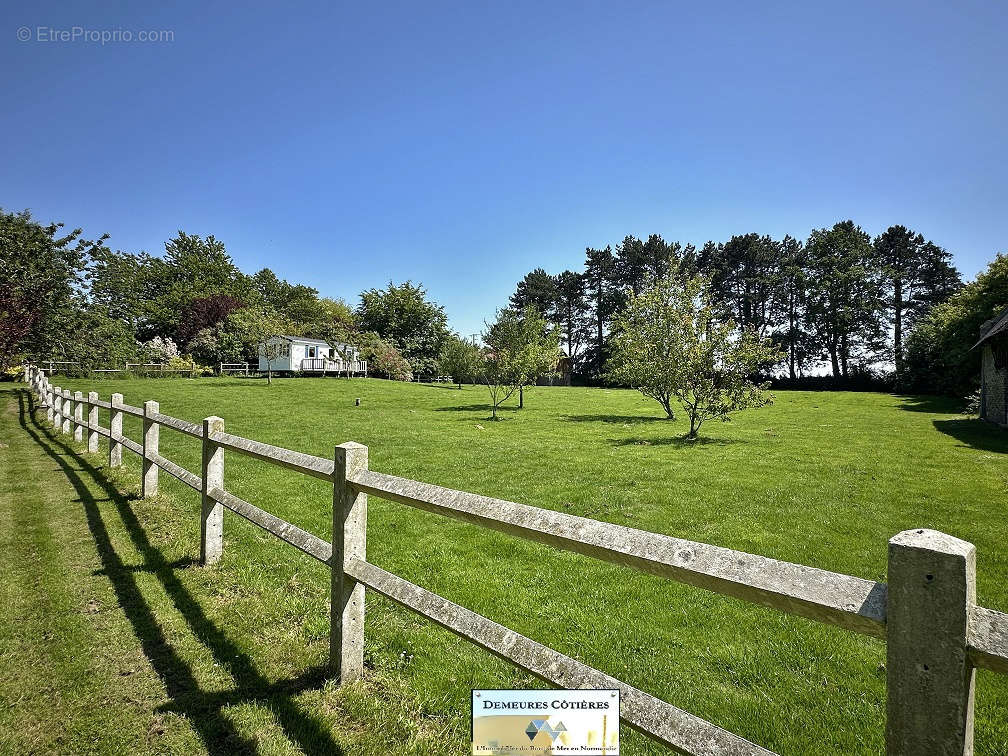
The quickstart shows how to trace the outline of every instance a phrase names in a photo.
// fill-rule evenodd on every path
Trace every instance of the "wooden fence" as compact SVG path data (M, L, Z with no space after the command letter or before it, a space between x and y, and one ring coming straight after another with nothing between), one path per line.
M191 359L189 367L169 368L167 363L136 363L124 362L124 368L83 368L79 361L43 361L39 369L50 376L54 376L58 372L68 373L75 368L75 372L88 373L108 374L117 373L131 373L148 376L184 373L194 378L196 371L196 364Z
M889 755L972 754L975 667L983 667L1008 676L1008 615L976 605L974 545L933 530L908 530L888 541L888 584L423 483L370 470L367 447L352 442L339 445L330 460L228 434L220 417L209 417L196 424L160 413L156 400L137 407L124 404L122 394L112 394L110 401L53 386L40 368L27 366L25 376L53 427L87 444L87 452L97 453L99 436L109 438L109 467L121 466L123 447L142 458L142 496L156 495L160 469L201 493L201 563L210 565L221 558L225 508L331 567L330 664L341 685L359 679L363 670L365 588L373 590L557 687L620 689L622 721L679 752L707 756L772 753L766 749L530 639L366 561L367 496L374 496L610 562L887 641L886 683L887 695L886 742ZM333 484L333 540L332 544L229 493L225 487L225 449L325 480ZM158 453L161 427L202 440L202 474L191 473ZM122 435L123 414L142 419L143 437L140 444ZM109 427L100 426L99 411L109 412Z

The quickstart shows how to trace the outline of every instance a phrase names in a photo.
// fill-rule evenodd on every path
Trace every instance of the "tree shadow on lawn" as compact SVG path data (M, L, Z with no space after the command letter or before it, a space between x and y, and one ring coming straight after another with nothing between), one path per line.
M251 701L269 708L283 732L306 754L343 754L325 723L316 716L301 709L293 697L304 691L319 688L331 674L325 666L312 667L296 678L271 682L257 670L252 659L216 627L174 571L196 560L169 562L148 536L130 505L131 498L121 492L89 461L35 417L34 397L29 396L26 411L25 390L19 390L19 423L47 455L57 463L77 493L103 566L100 572L109 578L119 605L129 621L147 659L165 687L170 701L158 711L174 711L184 716L192 725L210 754L259 754L257 740L241 736L222 708ZM193 672L167 638L154 611L139 588L135 574L148 571L156 576L175 608L186 621L195 639L212 654L215 663L228 671L237 685L232 691L203 692ZM143 565L127 565L117 552L97 502L112 501L133 545L143 558ZM89 488L89 482L101 488L107 498L97 499Z
M607 439L613 446L672 446L678 448L693 448L703 446L726 446L740 443L739 439L723 438L715 438L703 436L692 439L682 436L651 438L635 438Z
M434 408L434 411L441 412L486 412L488 417L492 412L492 405L488 403L475 404L440 407ZM502 413L516 413L522 410L515 406L498 406L497 410L498 416Z
M641 424L667 421L671 422L670 418L662 416L621 415L610 414L588 414L584 415L568 415L563 418L567 421L574 422L596 422L614 424Z
M961 412L965 403L961 398L932 395L895 395L902 402L898 405L899 409L916 412L922 412L936 414L955 414Z
M963 419L933 420L933 426L940 432L959 440L963 446L995 453L1008 454L1008 429L1003 429L991 423L975 418L961 418Z

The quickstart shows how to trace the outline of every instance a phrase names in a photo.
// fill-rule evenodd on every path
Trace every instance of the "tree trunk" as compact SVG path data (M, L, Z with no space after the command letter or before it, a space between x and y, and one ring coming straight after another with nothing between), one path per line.
M602 375L604 366L603 361L603 320L601 312L601 309L597 309L597 350L598 372L600 380ZM601 291L599 297L601 300Z
M834 377L840 377L840 369L837 349L836 345L831 343L829 347L831 361L832 373Z
M660 400L661 405L665 410L667 414L667 419L671 420L675 419L673 410L671 404L670 398L665 397Z
M846 378L848 374L849 348L847 333L842 335L840 350L840 364L843 377Z
M794 381L796 377L795 365L796 359L796 338L795 315L793 302L789 308L789 372L791 380Z
M688 438L693 439L697 437L699 427L697 423L697 419L695 413L691 412L690 417L690 430Z
M894 282L894 357L895 367L897 375L901 375L903 370L902 331L903 291L903 283L901 278L897 277Z

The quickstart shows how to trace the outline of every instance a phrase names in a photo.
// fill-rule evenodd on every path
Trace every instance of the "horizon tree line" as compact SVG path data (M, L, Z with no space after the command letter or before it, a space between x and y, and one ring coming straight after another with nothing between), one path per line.
M582 268L551 275L543 268L533 269L519 281L509 303L518 310L533 305L560 331L562 350L586 382L603 382L611 349L611 326L632 296L638 296L650 283L672 272L683 277L700 276L708 280L716 299L727 308L736 324L774 342L783 356L776 368L794 381L819 365L828 365L834 378L845 379L882 363L893 363L898 381L905 371L905 336L937 304L946 300L964 285L950 253L924 236L901 225L893 225L874 239L850 219L828 228L813 229L805 241L786 235L780 240L756 233L736 235L724 243L709 241L699 248L653 234L644 239L629 235L615 246L587 247Z
M212 235L202 237L181 231L166 243L163 255L113 250L106 243L108 235L87 241L79 228L67 233L59 223L42 225L27 212L0 211L0 369L27 359L75 362L84 371L150 357L165 361L184 356L211 368L222 362L255 360L270 337L282 335L319 337L337 346L348 341L382 374L402 379L415 373L432 374L449 333L444 307L429 298L423 286L410 281L362 291L356 308L341 299L321 296L315 287L283 280L267 267L248 275L239 269L221 241Z

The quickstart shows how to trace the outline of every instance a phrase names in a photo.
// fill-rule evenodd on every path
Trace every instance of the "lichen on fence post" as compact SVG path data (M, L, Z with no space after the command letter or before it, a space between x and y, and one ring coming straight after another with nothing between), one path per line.
M913 754L973 754L973 715L975 671L969 657L967 643L969 618L975 604L975 549L972 544L933 530L920 529L901 532L889 541L887 628L887 700L886 743L888 756L909 756Z
M333 545L331 561L331 603L330 666L340 685L359 680L363 673L364 618L365 612L365 586L345 573L343 564L351 558L366 559L367 494L354 491L348 481L368 468L368 448L358 443L349 442L336 447L334 461L333 517Z
M112 408L110 414L109 468L116 468L122 466L122 444L118 441L122 436L123 412L120 408L123 404L123 395L120 393L113 393L110 402Z
M224 421L221 417L211 416L203 420L202 461L201 530L200 562L205 567L220 560L223 543L223 524L224 506L209 496L209 492L215 489L224 490L224 448L212 440L211 435L224 432Z
M99 445L99 433L97 429L99 424L99 409L97 404L99 397L98 392L92 391L88 393L87 399L89 408L88 415L88 453L97 453Z
M159 424L149 418L159 412L159 403L152 400L144 401L143 412L143 455L142 498L148 498L158 495L158 479L159 467L152 459L152 455L156 456L159 452Z
M74 393L74 441L79 443L83 441L83 424L84 414L83 410L84 396L80 390Z

